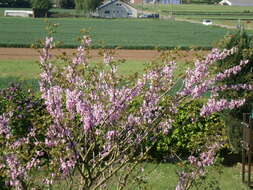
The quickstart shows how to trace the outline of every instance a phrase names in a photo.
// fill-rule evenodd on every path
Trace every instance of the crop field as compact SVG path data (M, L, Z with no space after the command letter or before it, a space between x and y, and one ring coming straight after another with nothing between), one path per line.
M149 12L155 12L160 14L166 16L173 14L175 19L185 19L190 20L201 21L204 19L212 19L214 24L218 24L232 26L236 27L239 23L244 25L248 29L252 30L253 28L252 22L253 18L253 7L233 6L225 6L213 5L203 4L199 4L167 5L150 5L146 4L143 6L137 6L138 9Z
M223 28L212 26L204 26L200 24L194 24L186 22L179 22L167 20L139 19L96 19L74 18L63 18L59 19L48 19L49 22L59 24L56 35L56 40L64 41L64 45L61 47L75 47L78 45L77 38L80 34L80 30L84 29L88 30L93 39L93 43L94 47L104 46L111 47L119 47L123 49L154 49L155 47L166 48L173 48L177 47L186 48L192 47L211 48L214 42L216 42L229 32L229 30ZM20 18L8 18L0 17L0 46L7 47L28 47L37 40L46 36L45 26L47 25L44 19Z
M249 16L253 14L253 7L237 6L221 6L217 5L199 4L192 4L172 5L165 5L157 4L153 5L149 4L144 4L144 9L142 10L153 10L157 12L166 11L173 11L173 13L178 14L176 13L185 14L192 14L196 13L201 14L209 14L228 15L232 15L230 14L237 15L249 15ZM142 7L140 4L137 8L142 9Z

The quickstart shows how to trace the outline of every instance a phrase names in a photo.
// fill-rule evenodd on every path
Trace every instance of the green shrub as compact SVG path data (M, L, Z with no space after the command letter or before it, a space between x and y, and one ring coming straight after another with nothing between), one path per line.
M234 34L226 36L223 40L219 42L218 47L223 49L224 48L229 49L233 47L237 47L238 51L234 55L230 56L224 60L217 63L217 67L216 71L220 72L233 66L240 65L240 60L245 59L249 60L249 64L243 67L241 71L237 75L233 75L229 78L222 81L219 85L225 85L240 84L247 83L252 85L253 83L253 39L245 30L241 29ZM248 91L242 90L232 91L228 90L220 93L220 97L232 99L233 98L245 98L246 102L243 106L237 109L233 109L226 113L226 118L227 116L226 123L228 127L227 130L231 145L236 152L240 151L242 134L241 133L240 123L243 119L243 113L247 113L252 112L253 94L252 90Z
M226 139L225 132L225 125L223 120L221 116L217 114L214 114L208 117L200 117L200 110L203 105L201 102L194 102L192 103L185 103L179 106L178 111L175 117L172 128L167 135L160 135L154 148L152 149L151 154L152 157L158 159L162 159L175 154L181 157L186 157L191 154L195 154L199 153L208 140L218 137L224 140Z
M13 84L8 88L0 90L0 115L7 112L12 111L13 114L10 121L10 126L17 138L20 138L26 135L30 130L33 126L39 127L48 123L48 119L46 109L42 99L37 97L30 90L25 88L18 84Z
M48 16L48 12L50 9L51 7L52 9L52 4L51 0L31 0L32 7L34 12L34 16L37 17L46 17Z
M9 126L13 134L12 145L16 142L20 141L21 139L26 138L29 133L36 130L41 131L36 135L36 139L40 140L44 139L45 132L49 123L50 123L50 118L47 113L46 108L42 99L38 97L28 89L18 84L12 84L8 88L0 90L0 115L11 112L12 115L9 121ZM20 148L19 150L17 149L15 153L19 152L19 153L23 154L22 161L28 160L31 154L35 152L36 150L33 145L29 143L25 149ZM1 190L13 189L5 183L7 175L5 175L4 168L0 168L0 184ZM7 140L2 135L0 138L0 158L9 155L5 152L8 152L8 147L2 146L5 145Z

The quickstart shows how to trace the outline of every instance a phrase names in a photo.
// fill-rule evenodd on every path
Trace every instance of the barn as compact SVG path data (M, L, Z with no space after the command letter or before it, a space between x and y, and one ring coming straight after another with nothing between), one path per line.
M161 4L182 4L182 0L143 0L144 3Z
M137 10L129 4L125 2L118 0L111 0L104 3L100 6L97 8L96 13L97 16L103 18L122 18L137 17Z

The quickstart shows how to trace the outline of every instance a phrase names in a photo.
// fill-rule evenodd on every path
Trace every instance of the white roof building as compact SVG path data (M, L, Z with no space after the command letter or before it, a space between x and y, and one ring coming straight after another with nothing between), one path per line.
M161 4L182 4L182 0L143 0L145 4L146 3Z
M133 7L127 3L119 0L111 0L107 1L97 8L95 15L99 17L106 18L122 18L135 17L139 16L137 14L137 10Z
M253 0L221 0L223 1L219 2L220 5L224 5L235 6L253 6Z

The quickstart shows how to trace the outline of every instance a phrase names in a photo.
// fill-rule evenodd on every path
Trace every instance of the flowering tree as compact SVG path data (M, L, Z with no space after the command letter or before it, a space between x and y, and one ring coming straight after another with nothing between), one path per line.
M236 48L222 51L215 49L204 59L196 61L194 67L186 72L182 88L174 96L170 93L176 83L173 74L176 68L176 63L165 58L161 64L151 65L142 76L129 78L119 75L117 71L118 62L114 60L112 51L105 50L103 63L95 65L90 63L89 56L90 37L84 35L81 45L72 59L65 56L55 61L49 51L54 47L53 38L46 38L40 58L40 65L42 69L40 84L41 95L45 102L46 108L51 117L43 137L39 139L36 134L38 132L35 127L25 138L18 139L18 146L21 147L32 144L35 151L28 160L24 161L15 148L16 141L11 140L12 132L7 125L12 113L2 115L0 119L0 134L2 138L6 138L7 142L1 146L6 147L5 155L0 161L0 170L4 171L9 185L17 189L37 188L43 184L32 184L30 172L34 167L38 171L40 166L45 171L44 186L50 187L60 179L66 179L69 190L75 188L86 190L109 189L111 179L117 182L116 189L126 189L132 172L140 162L144 160L157 135L161 133L168 133L173 122L173 118L177 111L177 107L181 102L193 101L210 91L211 96L201 110L201 115L206 116L225 109L232 109L240 106L244 103L244 99L235 100L217 99L218 92L230 89L252 89L252 86L243 84L228 86L216 86L217 82L238 72L249 62L244 59L239 65L217 74L213 74L208 70L212 64L236 52ZM183 182L185 178L181 176L181 182L176 189L186 189ZM207 163L203 155L201 167L208 165L213 161ZM193 164L198 163L196 159L191 156L190 160ZM150 146L144 146L144 142L149 142ZM197 170L196 176L203 170ZM214 155L212 150L210 155Z

